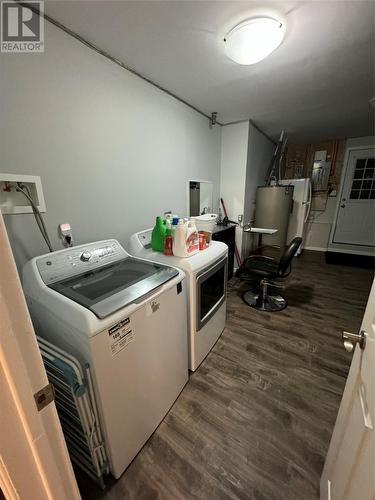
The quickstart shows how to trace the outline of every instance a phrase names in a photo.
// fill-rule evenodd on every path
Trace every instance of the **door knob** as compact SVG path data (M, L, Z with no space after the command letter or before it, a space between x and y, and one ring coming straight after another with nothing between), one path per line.
M345 204L343 204L345 203L341 204L341 208L345 208Z
M358 343L361 349L364 349L366 344L366 335L364 331L363 330L358 334L354 334L349 332L343 331L342 336L343 341L345 349L349 352L352 352L354 348L355 344L357 344Z

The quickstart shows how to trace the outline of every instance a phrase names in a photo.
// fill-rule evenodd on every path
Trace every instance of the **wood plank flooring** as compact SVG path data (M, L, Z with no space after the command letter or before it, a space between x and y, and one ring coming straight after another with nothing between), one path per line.
M318 498L320 476L347 375L351 357L344 349L341 339L341 330L358 331L372 280L372 270L325 264L323 255L315 252L306 252L297 258L283 294L289 301L289 308L277 313L266 313L253 310L242 302L240 292L249 285L233 279L229 286L227 326L222 336L206 359L190 380L171 410L152 437L118 481L109 480L107 490L101 491L89 480L78 472L79 485L84 499L173 500L207 499L212 500L256 499L263 500L310 500Z

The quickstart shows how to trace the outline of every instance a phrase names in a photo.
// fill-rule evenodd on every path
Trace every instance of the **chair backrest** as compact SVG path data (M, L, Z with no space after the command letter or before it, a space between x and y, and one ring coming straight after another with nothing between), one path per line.
M293 258L295 254L300 246L302 242L302 238L300 237L295 237L286 248L286 249L279 262L279 275L282 276L286 274Z

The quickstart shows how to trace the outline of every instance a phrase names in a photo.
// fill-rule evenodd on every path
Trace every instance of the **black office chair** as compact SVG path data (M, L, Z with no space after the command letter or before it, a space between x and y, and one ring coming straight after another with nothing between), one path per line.
M249 290L243 293L242 297L245 303L254 308L264 311L280 311L287 307L287 302L285 298L280 295L275 295L268 293L268 286L280 286L272 281L284 278L290 274L291 266L291 262L302 242L302 238L296 237L290 243L279 261L267 256L259 255L252 255L245 260L237 275L244 280L250 280L255 278L259 281L260 289L256 291Z

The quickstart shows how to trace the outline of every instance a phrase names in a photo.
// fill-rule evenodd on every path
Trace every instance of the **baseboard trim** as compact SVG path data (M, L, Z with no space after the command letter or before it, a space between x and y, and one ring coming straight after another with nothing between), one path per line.
M327 251L327 247L320 247L310 246L307 246L303 247L303 250L311 250L316 251L325 252Z
M337 252L327 251L325 254L325 259L327 264L333 264L344 265L363 268L375 269L375 257L363 255L348 253Z
M349 245L346 246L348 247L338 246L334 245L336 244L330 243L328 246L327 251L332 252L360 255L366 256L370 256L371 257L375 255L375 248L366 247L365 246L366 250L363 250L363 248L359 247L354 248L353 246Z

